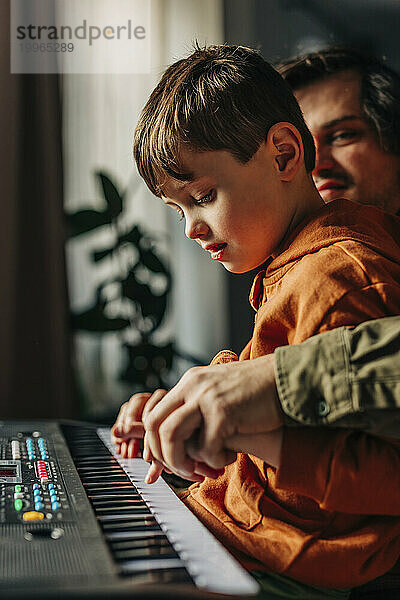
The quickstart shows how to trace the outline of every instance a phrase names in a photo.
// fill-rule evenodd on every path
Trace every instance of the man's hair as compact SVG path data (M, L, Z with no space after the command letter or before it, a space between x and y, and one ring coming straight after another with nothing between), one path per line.
M290 85L294 91L343 71L350 70L359 74L361 83L360 94L360 105L366 119L376 134L380 146L383 150L396 155L400 155L400 76L394 71L375 58L364 54L355 49L341 46L336 46L287 60L276 67L282 76Z
M178 180L191 180L191 174L181 172L180 155L183 148L196 151L221 150L229 151L240 162L245 163L252 157L266 138L270 127L279 122L291 122L299 131L303 140L305 168L308 172L313 169L315 161L315 151L313 139L305 123L300 109L289 86L276 71L254 50L241 46L221 45L195 49L190 56L176 62L167 69L151 95L139 118L134 137L134 155L140 174L155 195L159 196L167 174Z

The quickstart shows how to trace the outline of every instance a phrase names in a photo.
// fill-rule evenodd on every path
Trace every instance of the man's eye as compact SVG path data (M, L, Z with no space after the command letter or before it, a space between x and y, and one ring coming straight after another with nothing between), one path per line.
M347 130L345 131L336 132L332 134L331 133L330 140L331 138L331 143L336 144L345 144L350 142L354 140L357 136L357 132L352 130Z

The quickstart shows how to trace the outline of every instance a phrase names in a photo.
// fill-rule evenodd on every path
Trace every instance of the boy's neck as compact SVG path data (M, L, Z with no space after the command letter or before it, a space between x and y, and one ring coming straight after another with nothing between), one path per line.
M290 235L301 223L304 220L314 213L322 208L325 204L314 184L311 175L307 175L302 184L297 188L296 201L294 202L295 208L290 222L285 234L282 239L280 245L272 255L273 259L280 254L285 244L287 239Z

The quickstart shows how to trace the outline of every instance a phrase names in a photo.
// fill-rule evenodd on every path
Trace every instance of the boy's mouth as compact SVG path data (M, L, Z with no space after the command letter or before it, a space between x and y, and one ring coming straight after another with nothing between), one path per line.
M216 244L211 244L204 247L205 250L210 252L212 260L221 260L222 257L225 249L227 245L226 243L220 243Z

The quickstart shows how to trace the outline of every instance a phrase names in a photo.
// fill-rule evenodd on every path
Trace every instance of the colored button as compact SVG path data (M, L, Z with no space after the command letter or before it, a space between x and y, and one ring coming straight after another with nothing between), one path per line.
M17 494L18 493L22 491L21 485L15 485L14 490Z
M20 511L22 509L23 505L22 500L20 499L15 499L14 504L15 510Z
M39 489L39 485L38 483L34 483L33 486L33 488L34 490Z
M50 501L53 503L58 501L59 499L60 498L56 495L50 495Z
M44 506L45 505L41 502L35 502L35 509L36 511L40 511L43 510Z
M60 503L58 502L53 502L52 505L52 510L54 510L55 511L60 509L61 507Z
M40 520L44 519L45 515L41 512L33 511L28 511L30 512L25 512L22 517L24 521L29 521Z
M54 489L54 484L53 483L49 483L48 487L50 489L48 490Z
M24 497L24 493L22 492L15 492L14 495L14 499L22 499Z

